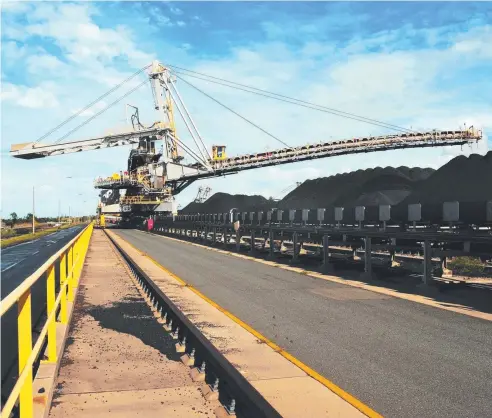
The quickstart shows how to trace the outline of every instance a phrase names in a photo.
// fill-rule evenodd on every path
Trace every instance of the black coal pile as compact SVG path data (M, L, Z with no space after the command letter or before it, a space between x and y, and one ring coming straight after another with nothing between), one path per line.
M433 173L433 169L410 168L402 166L397 168L392 167L368 169L306 181L282 199L278 204L279 209L324 208L333 206L348 207L388 204L395 205L407 197L418 184L426 179Z
M355 206L365 206L367 219L378 219L378 206L387 204L392 206L391 217L395 222L408 221L408 204L420 203L422 210L422 220L433 222L443 221L443 202L459 201L460 221L473 223L485 220L486 202L492 200L492 151L484 155L458 156L436 171L430 168L388 167L363 170L305 181L281 200L277 202L268 200L261 196L231 195L224 193L216 193L203 203L190 203L180 212L185 213L211 213L226 212L233 208L243 211L263 211L274 208L282 209L325 208L333 217L333 207L344 207L344 220L354 220Z
M403 203L419 203L423 204L428 203L440 203L448 201L471 202L492 200L492 151L489 151L485 156L473 154L468 157L463 156L459 156L453 159L434 173L424 182L420 184Z
M492 150L484 156L472 153L469 157L459 156L453 159L434 173L425 181L418 184L411 194L407 197L395 208L395 212L403 212L407 210L408 204L420 203L422 208L422 218L427 220L436 221L442 220L443 215L442 203L455 201L459 202L460 221L478 222L485 220L486 209L486 202L492 200Z
M252 195L252 196L237 194L239 195L233 195L225 193L216 193L202 203L191 202L179 212L183 214L192 213L220 213L227 212L234 208L238 209L241 211L256 211L271 208L273 203L264 197L259 195Z

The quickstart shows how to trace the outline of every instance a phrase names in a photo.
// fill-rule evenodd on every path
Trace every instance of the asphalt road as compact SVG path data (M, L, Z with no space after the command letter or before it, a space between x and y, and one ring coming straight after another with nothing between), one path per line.
M492 323L487 321L356 288L334 283L208 250L134 230L116 230L115 232L146 253L206 295L320 373L383 415L389 417L492 417Z
M74 227L58 231L30 242L16 245L1 250L1 296L2 300L47 260L80 232L83 226ZM17 355L17 333L16 310L15 305L1 318L1 365L2 387L2 397L8 393L15 377L16 369L13 365ZM32 303L32 313L33 327L35 321L40 318L46 303L46 287L44 282L40 281L34 285L31 293ZM58 269L55 269L57 282L59 280Z
M60 249L82 229L81 225L58 231L27 243L18 244L1 250L1 260L0 264L1 276L1 297L2 299L10 293L14 289L27 277L43 264L50 256Z

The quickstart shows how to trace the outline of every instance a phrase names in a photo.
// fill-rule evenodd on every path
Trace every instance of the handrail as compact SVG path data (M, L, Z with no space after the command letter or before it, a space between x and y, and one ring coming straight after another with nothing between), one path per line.
M26 279L13 291L6 297L1 301L0 310L0 316L1 316L16 303L19 298L19 295L21 295L36 282L59 257L63 253L80 237L89 226L88 226L69 242L56 253L50 257L47 261Z
M94 224L90 223L87 227L49 259L1 302L0 317L16 303L18 304L18 350L19 376L1 412L1 417L5 418L9 416L18 399L21 418L31 418L33 414L33 379L32 368L42 349L47 337L46 363L57 363L56 338L56 323L67 324L67 303L74 301L74 289L78 287L78 283L87 251ZM31 305L31 288L46 272L47 319L33 347L32 348ZM56 297L55 268L58 261L60 276L60 283L58 295ZM59 320L57 321L56 315L59 307Z

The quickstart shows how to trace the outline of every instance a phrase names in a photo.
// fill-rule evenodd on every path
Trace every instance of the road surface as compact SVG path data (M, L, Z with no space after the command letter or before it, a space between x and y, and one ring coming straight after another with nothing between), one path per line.
M18 244L1 250L1 296L2 300L47 260L80 232L83 226L74 227L58 231L27 243ZM16 310L15 305L2 317L1 336L1 365L2 387L2 396L7 395L11 386L17 366L12 367L17 355L17 333ZM34 322L40 317L46 302L45 282L39 282L32 288L32 317ZM56 280L59 280L58 272L56 268Z
M134 230L115 230L115 232L213 300L318 372L386 417L440 417L444 416L475 417L492 417L492 322L307 276Z
M29 242L15 245L1 250L1 297L2 299L10 293L14 289L27 277L43 264L48 258L61 248L81 230L81 226L74 227L58 231Z

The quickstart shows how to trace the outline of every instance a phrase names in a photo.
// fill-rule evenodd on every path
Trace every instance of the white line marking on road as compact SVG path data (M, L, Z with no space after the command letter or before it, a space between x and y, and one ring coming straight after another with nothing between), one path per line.
M35 242L39 240L39 238L34 240L33 240L10 246L2 250L4 251L4 252L13 248L24 245L29 244Z
M20 260L19 262L17 262L2 270L1 271L2 273L12 268L18 264L19 264Z
M33 255L37 254L38 252L39 254L39 250L31 254Z

